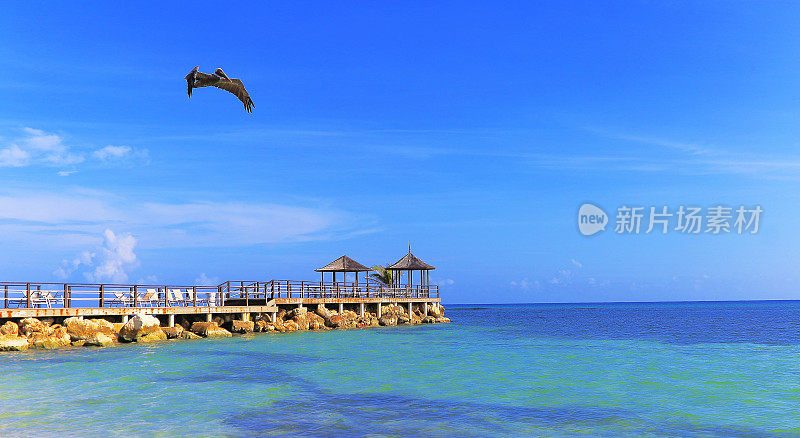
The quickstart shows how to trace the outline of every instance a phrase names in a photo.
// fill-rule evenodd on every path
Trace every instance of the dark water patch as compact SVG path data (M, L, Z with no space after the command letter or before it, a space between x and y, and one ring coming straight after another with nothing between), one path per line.
M230 358L233 364L239 363L240 364L250 361L258 363L285 364L297 364L316 363L325 360L321 357L305 354L292 354L276 353L265 351L248 351L226 350L197 350L192 354L201 357L209 357Z
M371 434L413 436L450 435L473 435L478 431L490 431L495 434L514 435L532 428L594 427L637 422L637 416L630 411L589 406L543 407L523 407L497 404L442 400L375 394L332 394L323 392L314 394L302 394L291 400L283 400L268 406L244 412L232 413L222 421L239 431L231 434L236 436L282 434L309 436L363 436Z
M666 423L642 431L643 436L645 433L666 436L678 436L688 438L779 438L799 437L800 433L776 432L765 431L747 427L720 426L697 425L686 423Z

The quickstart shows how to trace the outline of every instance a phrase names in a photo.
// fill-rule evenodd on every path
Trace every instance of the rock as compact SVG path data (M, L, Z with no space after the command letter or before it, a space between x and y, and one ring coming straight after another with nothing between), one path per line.
M28 336L32 333L48 333L48 326L41 321L35 318L26 318L21 320L19 324L19 333L23 335Z
M444 308L441 304L437 303L429 303L427 304L428 312L428 316L433 316L434 318L443 317L444 315Z
M447 317L438 317L437 319L436 317L436 322L439 323L449 323L452 321Z
M334 328L338 328L343 322L343 318L337 314L332 314L329 318L325 319L325 324L327 327Z
M119 331L115 331L115 325L112 323L104 319L93 319L92 321L98 325L98 330L102 333L108 335L113 335Z
M382 315L380 319L379 320L379 324L382 326L393 326L397 325L398 318L395 316L391 314L387 315Z
M120 322L122 323L114 323L113 326L113 330L114 334L119 335L120 332L125 323Z
M270 325L269 321L263 319L259 319L255 321L254 326L254 332L264 332L268 331L268 326ZM273 331L274 329L274 325L272 329Z
M308 328L311 330L319 330L325 328L325 319L321 316L315 313L310 313L307 315L308 323Z
M101 326L95 321L87 319L82 319L75 317L64 319L64 325L68 333L73 341L88 340L94 337L98 333L103 333L107 328L105 327L101 329Z
M202 337L193 333L192 332L188 330L183 330L177 338L178 339L189 340L198 339L202 339Z
M296 322L295 322L291 320L290 321L286 321L283 325L285 331L289 332L293 331L297 331L299 328Z
M0 327L0 336L17 336L19 333L19 328L17 324L11 321L8 321L1 326Z
M180 325L176 325L173 327L164 327L160 329L166 334L167 339L176 339L180 338L185 329Z
M158 319L151 315L136 314L120 329L119 338L124 341L129 342L138 341L138 339L144 337L153 332L160 331L163 335L163 331L159 330L155 330L155 328L160 328L160 323ZM157 334L156 337L160 337Z
M74 346L83 346L85 343L84 339L79 341L75 341L71 342L71 345Z
M423 324L427 324L436 323L436 318L432 316L426 316L421 319L421 321Z
M402 315L397 317L397 324L400 325L406 325L411 323L411 319L408 317L404 315Z
M192 331L185 330L184 332L183 330L179 336L179 339L191 340L194 339L201 339L201 336L199 336L191 332Z
M231 324L231 332L236 333L244 334L253 332L255 326L254 322L250 321L237 320L233 320Z
M36 332L32 334L28 341L31 347L39 349L55 349L69 346L71 342L71 337L67 332L65 327L60 326L56 326L51 334Z
M397 316L405 314L405 310L403 306L395 305L390 305L386 306L381 306L381 315L384 316L384 315Z
M110 336L104 333L100 332L96 332L93 336L85 340L84 341L84 346L88 346L107 347L113 345L114 341Z
M200 336L205 337L210 337L219 336L228 337L232 336L230 332L220 327L217 323L213 322L196 322L192 324L190 331Z
M333 313L336 313L328 309L323 306L325 305L319 304L315 312L316 314L317 315L321 317L325 320L326 320L331 317Z
M291 320L291 322L295 323L297 326L297 330L308 330L309 328L310 323L308 318L306 314L302 314L304 315L295 315Z
M4 335L0 337L0 351L23 351L27 350L29 346L28 339L22 336L16 336Z
M291 319L295 317L305 317L308 313L308 309L305 307L300 307L293 309L289 314L289 319Z
M136 339L136 343L145 343L165 341L168 339L167 335L161 327L149 327L142 329Z

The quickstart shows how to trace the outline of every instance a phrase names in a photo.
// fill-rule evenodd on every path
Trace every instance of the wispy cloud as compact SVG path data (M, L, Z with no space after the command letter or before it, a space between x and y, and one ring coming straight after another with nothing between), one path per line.
M139 149L126 146L119 146L109 145L91 152L93 157L102 162L119 162L124 160L136 158L145 159L149 159L149 151L146 149Z
M220 281L218 277L208 277L205 273L201 273L199 277L194 280L195 285L209 286L211 285L215 286L220 284Z
M338 239L374 229L370 223L356 219L346 212L327 208L315 208L259 202L235 201L193 201L173 203L149 201L140 202L107 193L89 190L71 189L60 193L25 191L8 192L0 196L0 243L11 241L66 247L86 246L96 241L98 235L108 229L125 229L134 234L145 248L180 247L229 247L270 243Z
M127 159L138 158L148 159L150 153L145 149L139 149L126 146L119 146L109 145L91 152L68 145L62 135L51 133L35 128L25 127L18 131L16 135L7 139L0 137L0 167L20 167L37 166L60 167L72 166L86 162L90 158L102 163L117 162ZM58 175L67 176L75 171L61 170Z
M604 138L621 141L623 146L634 146L627 148L625 157L609 155L599 159L585 156L571 156L568 160L555 157L543 160L538 164L550 167L592 169L607 171L652 172L669 172L694 175L742 175L778 179L799 179L797 171L800 167L800 155L779 156L766 152L762 149L753 149L755 152L734 150L704 142L677 140L646 135L640 135L593 127L588 127L583 130Z

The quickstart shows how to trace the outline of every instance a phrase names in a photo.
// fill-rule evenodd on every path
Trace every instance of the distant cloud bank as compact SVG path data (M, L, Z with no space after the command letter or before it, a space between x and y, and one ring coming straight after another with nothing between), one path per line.
M145 149L138 149L127 146L119 146L109 145L95 150L77 149L65 143L64 138L60 135L29 127L24 127L8 140L0 139L0 167L24 167L35 166L58 167L70 167L84 163L91 159L98 163L123 162L130 159L149 159L149 152ZM77 171L73 170L62 170L57 173L61 176L67 176Z

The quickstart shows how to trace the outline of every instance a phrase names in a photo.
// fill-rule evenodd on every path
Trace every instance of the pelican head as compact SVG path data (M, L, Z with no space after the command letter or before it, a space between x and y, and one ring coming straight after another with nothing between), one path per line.
M221 77L225 79L229 82L233 82L231 80L225 73L221 68L217 68L214 74Z

